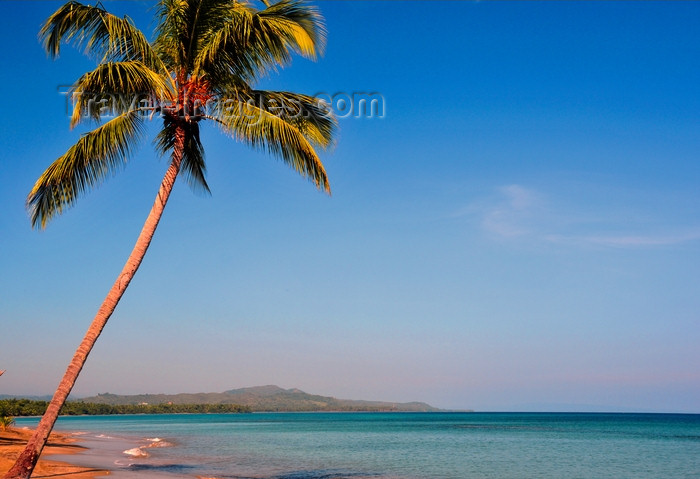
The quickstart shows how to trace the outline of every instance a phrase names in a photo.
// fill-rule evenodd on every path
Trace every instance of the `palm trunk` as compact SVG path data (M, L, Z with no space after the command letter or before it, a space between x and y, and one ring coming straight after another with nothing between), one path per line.
M31 475L56 421L60 411L72 389L78 376L84 365L86 360L96 341L120 300L141 263L149 246L171 192L180 169L183 153L185 134L183 127L177 127L172 161L163 179L154 203L131 253L124 267L103 302L78 348L41 420L25 448L12 467L6 474L4 479L28 479Z

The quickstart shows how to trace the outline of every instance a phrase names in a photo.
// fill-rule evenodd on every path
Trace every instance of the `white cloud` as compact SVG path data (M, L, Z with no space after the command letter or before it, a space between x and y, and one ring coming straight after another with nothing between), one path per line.
M700 240L700 227L691 228L683 227L665 227L635 224L628 216L616 215L611 208L593 215L589 212L567 210L556 205L563 203L552 201L545 195L533 189L514 184L496 188L496 194L471 206L461 212L460 216L467 214L477 217L483 231L493 237L509 240L524 240L563 244L614 247L648 247L680 244ZM630 232L604 233L613 230L619 231L624 228Z

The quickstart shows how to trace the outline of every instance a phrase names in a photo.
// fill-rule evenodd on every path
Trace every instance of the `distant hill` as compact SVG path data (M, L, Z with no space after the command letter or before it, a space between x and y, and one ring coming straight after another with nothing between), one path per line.
M122 395L105 393L90 397L80 399L80 401L91 403L115 405L144 404L236 404L249 407L253 411L259 412L308 411L396 411L411 412L438 411L440 410L422 402L397 403L374 401L350 400L309 394L295 388L285 389L272 385L235 389L219 393L183 393L171 395L163 394Z

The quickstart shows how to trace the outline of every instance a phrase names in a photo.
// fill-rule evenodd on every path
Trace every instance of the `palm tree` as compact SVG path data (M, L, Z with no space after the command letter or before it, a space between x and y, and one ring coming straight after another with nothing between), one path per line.
M91 323L34 434L4 479L29 478L56 420L90 352L145 255L177 177L181 171L191 187L208 192L204 151L200 138L200 122L210 120L235 139L279 157L323 191L330 193L327 175L315 149L329 147L336 124L327 105L313 97L289 92L255 90L251 85L265 73L288 64L295 53L314 60L324 45L325 31L319 11L297 0L263 1L265 8L257 9L246 3L233 0L161 0L157 6L155 38L151 43L129 18L111 15L100 6L88 6L72 1L59 8L44 24L39 35L50 57L57 57L62 43L73 43L98 59L97 67L81 77L73 87L74 108L70 127L84 121L95 121L99 126L87 133L44 171L30 192L27 201L33 227L44 228L51 219L75 203L78 197L123 167L145 132L145 121L157 117L163 123L153 142L161 155L169 155L169 164L153 205L129 258Z

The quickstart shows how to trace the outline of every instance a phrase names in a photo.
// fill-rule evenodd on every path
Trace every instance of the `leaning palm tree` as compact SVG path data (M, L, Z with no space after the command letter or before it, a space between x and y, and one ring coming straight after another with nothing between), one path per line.
M73 43L98 59L97 67L81 77L73 87L72 127L84 121L97 121L97 127L87 133L44 171L30 192L27 201L33 227L45 228L47 222L76 202L77 198L118 170L128 161L137 143L145 134L147 120L163 120L154 142L156 149L170 161L153 205L129 258L91 323L33 436L5 478L29 478L61 409L97 339L143 259L178 176L181 172L192 188L208 191L204 151L200 136L200 123L209 120L236 140L277 156L325 192L330 192L326 173L315 149L329 147L336 124L327 105L313 97L289 92L256 90L252 86L263 74L286 65L295 53L314 60L323 46L325 30L318 10L297 0L283 0L273 4L264 0L261 10L236 0L161 0L157 6L155 38L151 43L129 18L111 15L100 6L88 6L72 1L59 8L44 24L39 35L50 57L58 56L62 42Z

